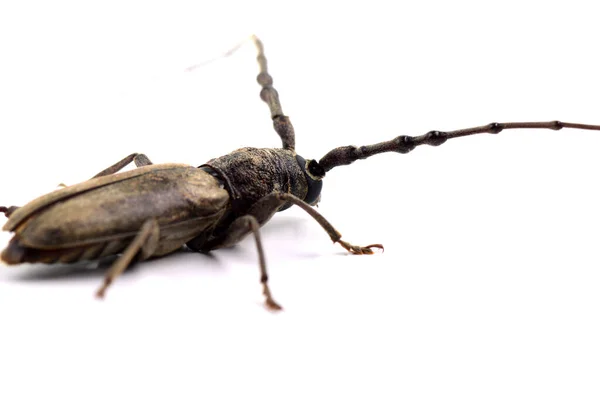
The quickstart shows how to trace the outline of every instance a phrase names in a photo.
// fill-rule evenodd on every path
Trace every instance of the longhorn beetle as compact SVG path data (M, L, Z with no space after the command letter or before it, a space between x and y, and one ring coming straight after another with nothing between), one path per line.
M324 176L332 169L385 152L408 153L420 145L438 146L450 139L484 133L496 134L506 129L547 129L558 130L564 128L600 130L600 126L556 121L536 122L498 123L452 131L432 131L416 136L401 135L389 141L363 146L344 146L333 149L319 160L306 160L295 152L295 133L289 118L284 114L269 71L262 43L256 36L251 36L258 54L260 97L269 107L274 129L282 140L282 148L272 149L242 148L207 162L198 167L181 164L153 164L145 154L133 153L84 182L57 190L38 198L23 206L0 207L8 220L2 229L15 233L0 258L10 266L29 262L56 263L70 263L121 254L110 267L96 295L101 299L110 285L133 261L166 255L179 249L185 244L190 250L205 252L235 244L249 234L253 234L258 252L261 282L267 308L278 311L282 308L273 298L269 288L266 263L259 230L275 213L296 205L305 211L321 225L334 243L338 243L351 254L373 254L373 248L384 248L379 244L356 246L341 239L342 235L312 207L319 202ZM138 169L117 173L133 161Z

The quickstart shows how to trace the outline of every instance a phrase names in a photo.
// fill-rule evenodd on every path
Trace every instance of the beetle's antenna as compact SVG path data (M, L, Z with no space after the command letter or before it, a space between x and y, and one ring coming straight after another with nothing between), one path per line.
M250 37L240 42L223 54L198 64L193 65L185 69L190 72L213 62L219 59L227 57L234 53L250 40L254 43L257 51L257 60L259 67L259 73L257 77L257 81L261 87L260 97L269 107L274 129L280 137L282 141L282 145L284 149L295 150L295 134L293 126L288 116L284 115L277 90L273 86L273 77L268 73L267 60L265 56L263 42L255 35L251 35Z
M243 40L238 43L233 47L220 55L190 66L185 69L185 72L192 72L198 69L214 62L223 58L227 58L233 54L243 46L251 37Z
M439 146L450 139L478 134L486 133L497 134L503 130L514 129L544 129L559 130L563 128L567 128L587 130L600 130L600 125L594 125L562 122L558 121L552 121L548 122L525 122L503 123L491 123L486 125L446 132L440 131L431 131L425 134L417 136L410 136L402 135L397 137L392 140L370 145L358 147L354 146L345 146L336 148L327 153L317 164L323 169L323 174L328 171L336 167L350 164L356 160L364 159L377 154L388 152L394 152L405 154L410 152L418 146L423 145Z
M282 140L282 145L284 149L295 150L295 134L293 126L290 120L283 112L278 93L273 86L273 79L268 71L266 58L264 52L264 47L261 40L257 36L253 35L251 39L254 43L258 53L256 58L259 65L259 73L257 77L257 81L262 88L260 95L261 98L269 107L274 128Z

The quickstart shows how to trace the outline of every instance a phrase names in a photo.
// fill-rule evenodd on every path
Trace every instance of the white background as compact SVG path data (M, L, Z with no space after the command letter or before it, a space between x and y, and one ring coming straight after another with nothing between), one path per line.
M386 253L364 257L347 255L303 212L295 208L278 215L262 231L274 295L286 311L273 315L262 307L255 244L250 238L235 248L204 255L184 252L140 265L116 281L103 303L92 298L103 271L68 267L25 266L0 269L0 396L205 396L329 397L333 396L590 397L600 395L600 276L598 182L600 134L588 131L513 131L454 140L438 148L421 147L409 155L386 154L331 171L325 179L320 211L354 244L384 243ZM117 1L94 6L66 2L3 4L0 13L0 205L20 205L62 183L72 184L85 179L132 152L145 152L152 161L198 164L242 146L279 147L266 106L259 100L253 46L189 73L188 66L216 57L253 32L261 36L284 109L296 127L298 152L306 158L319 158L337 145L376 143L400 135L469 127L490 122L559 120L600 124L599 29L595 8L572 1L566 6L527 2L442 2L288 3L281 1L166 3L162 5ZM0 234L2 247L11 236Z

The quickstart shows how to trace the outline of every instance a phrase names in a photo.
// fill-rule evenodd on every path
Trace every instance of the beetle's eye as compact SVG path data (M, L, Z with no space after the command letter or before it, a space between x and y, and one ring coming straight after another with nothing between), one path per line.
M306 160L300 156L296 154L296 159L298 163L304 174L306 181L308 189L303 201L312 206L314 206L320 201L320 197L323 181L322 183L322 178L324 175L324 171L322 176L315 176L312 171L320 172L321 168L315 160Z
M305 166L304 170L308 187L308 190L305 198L304 199L305 202L312 206L314 206L320 201L320 197L323 183L322 177L315 177L309 170L311 164L316 164L315 160L309 160L305 162Z

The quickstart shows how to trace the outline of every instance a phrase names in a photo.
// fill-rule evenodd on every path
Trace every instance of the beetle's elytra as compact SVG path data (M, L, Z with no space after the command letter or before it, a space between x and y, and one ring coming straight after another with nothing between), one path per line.
M15 234L1 254L1 259L10 266L29 262L56 263L69 263L120 254L108 271L97 295L103 297L108 286L134 261L169 254L185 245L193 250L205 252L235 244L251 232L254 236L259 256L260 278L268 309L282 309L272 297L269 287L265 260L259 230L275 213L294 205L301 207L323 227L334 243L339 243L352 254L371 254L374 247L383 248L379 244L356 246L342 240L339 232L312 207L319 201L324 175L334 168L384 152L408 153L420 145L438 146L453 138L483 133L495 134L507 129L557 129L567 128L600 130L600 126L556 121L546 122L499 123L447 132L433 131L417 136L400 136L385 142L360 147L346 146L333 149L319 160L306 160L295 152L295 133L289 118L284 114L270 74L261 41L253 35L251 39L257 49L259 69L257 80L261 87L260 97L269 107L274 128L282 140L282 149L243 148L209 161L198 167L179 164L154 165L145 155L134 153L97 174L90 180L49 193L23 206L0 207L8 219L3 229ZM132 161L138 168L128 172L117 173Z

